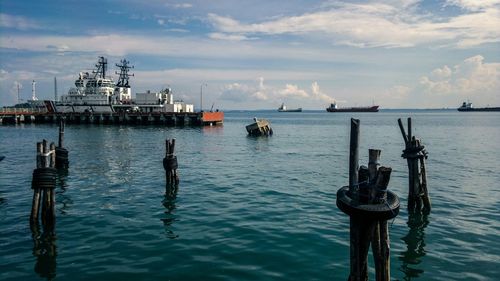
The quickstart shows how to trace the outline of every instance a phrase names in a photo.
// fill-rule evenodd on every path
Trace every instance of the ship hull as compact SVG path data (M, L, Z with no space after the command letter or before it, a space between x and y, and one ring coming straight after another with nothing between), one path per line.
M282 109L278 109L278 112L302 112L302 108L299 108L295 109L285 109L287 110Z
M372 106L368 107L358 107L340 108L336 108L328 107L326 110L329 112L378 112L378 110L379 106Z
M487 107L485 108L459 108L456 110L463 112L475 111L484 112L498 112L500 111L500 107Z

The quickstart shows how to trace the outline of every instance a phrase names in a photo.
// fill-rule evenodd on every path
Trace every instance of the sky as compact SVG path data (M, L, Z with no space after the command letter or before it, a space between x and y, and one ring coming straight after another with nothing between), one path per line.
M0 106L12 105L18 102L18 85L21 102L32 98L32 81L36 80L36 94L39 99L55 99L54 78L57 77L57 93L59 97L72 88L79 72L92 70L100 55L106 57L109 63L108 71L116 81L117 63L126 58L134 67L130 81L133 95L147 90L158 91L166 87L172 88L175 98L190 103L199 109L202 92L204 109L238 110L275 109L283 102L290 108L300 107L313 110L322 110L335 101L340 106L359 106L377 104L382 108L455 108L467 100L478 106L500 106L500 0L446 0L442 1L396 0L374 1L261 0L238 1L232 0L148 0L88 0L84 1L62 0L39 1L0 0Z

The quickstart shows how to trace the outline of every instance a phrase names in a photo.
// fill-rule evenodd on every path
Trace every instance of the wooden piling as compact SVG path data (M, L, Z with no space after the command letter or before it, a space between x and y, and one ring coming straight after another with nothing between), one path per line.
M377 281L390 281L390 258L389 237L387 225L387 220L395 217L399 211L399 198L393 193L387 190L392 169L388 167L379 167L381 150L373 149L369 150L369 162L368 167L362 166L358 168L359 140L359 120L351 119L351 133L349 167L349 185L338 190L337 195L337 207L350 216L350 268L349 281L368 281L368 265L367 260L369 249L371 244L374 259Z
M64 128L65 130L64 118L60 118L58 145L55 149L55 166L59 169L68 169L69 165L68 156L68 150L63 147L64 141Z
M30 223L34 223L38 221L39 213L39 208L41 200L41 189L37 187L32 185L34 190L32 202L32 206L30 218ZM36 160L37 168L43 168L42 164L43 144L42 142L37 142L37 153Z
M55 144L51 143L49 148L47 141L43 139L43 142L37 143L37 167L33 172L32 188L34 191L30 220L30 225L38 224L38 219L40 216L40 208L41 210L41 217L42 225L46 231L52 232L55 225L55 190L54 192L56 178L55 161L56 163L55 148Z
M409 173L408 180L409 184L408 195L408 208L409 212L429 212L431 209L431 205L430 198L428 194L426 169L425 164L425 160L427 157L427 152L419 139L412 135L412 121L409 117L407 121L408 131L408 136L406 133L401 119L398 119L398 124L404 140L405 142L405 148L402 155L403 158L407 159L408 169Z
M58 146L60 147L64 147L63 143L64 141L64 132L65 128L64 119L62 118L61 117L59 127L59 131Z
M349 161L349 190L351 193L354 192L358 183L359 155L359 119L351 118L350 125L351 125L350 138Z
M170 192L171 187L177 188L179 181L179 176L177 170L178 167L177 158L174 154L175 148L175 139L169 140L168 138L166 141L166 154L163 160L163 165L166 172L166 181L167 193Z

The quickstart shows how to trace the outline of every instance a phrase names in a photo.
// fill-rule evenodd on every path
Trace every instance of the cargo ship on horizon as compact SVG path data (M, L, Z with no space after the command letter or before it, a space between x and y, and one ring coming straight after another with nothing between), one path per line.
M336 103L337 102L332 102L329 107L326 108L327 112L378 112L378 110L379 106L377 105L370 106L352 107L338 107Z
M463 103L457 110L462 112L475 111L500 111L500 107L490 107L474 108L470 102L463 102Z

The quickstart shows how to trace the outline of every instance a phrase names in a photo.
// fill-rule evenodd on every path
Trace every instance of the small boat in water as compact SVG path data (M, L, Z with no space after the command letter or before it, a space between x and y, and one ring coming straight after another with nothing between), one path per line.
M474 108L470 102L463 102L463 103L457 110L462 112L467 111L500 111L500 107L490 107Z
M329 107L328 107L325 109L329 112L378 112L378 110L379 106L377 105L370 106L356 107L349 107L339 108L336 103L336 102L332 103L331 103Z
M260 120L255 117L254 120L255 122L246 126L246 130L247 130L249 136L271 136L273 133L273 131L268 120L264 119L260 119Z
M302 112L302 108L290 109L289 110L283 102L279 108L278 107L278 112Z

